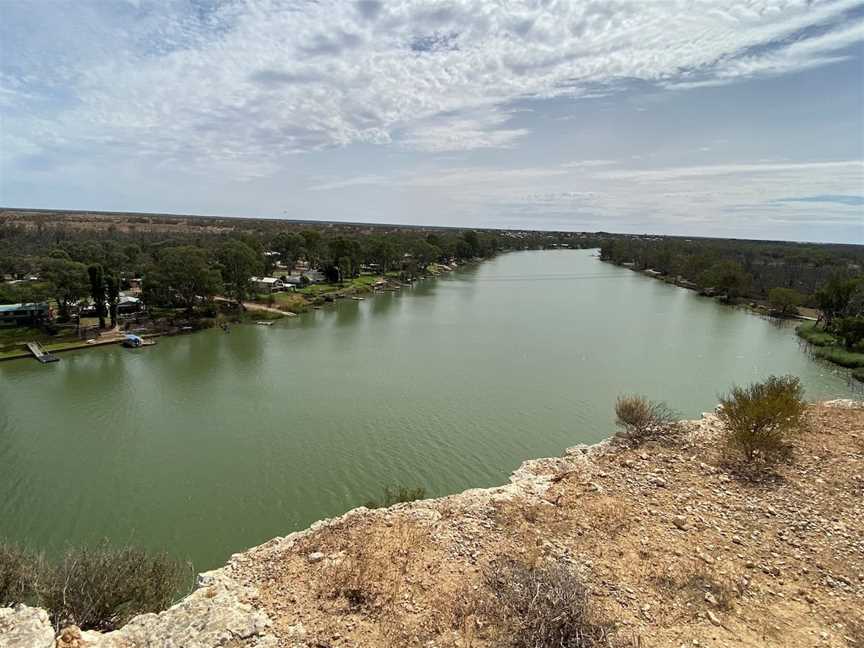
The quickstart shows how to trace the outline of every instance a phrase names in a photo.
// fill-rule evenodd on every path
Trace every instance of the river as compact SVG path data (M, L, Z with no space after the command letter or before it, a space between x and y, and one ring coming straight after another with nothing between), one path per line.
M404 291L340 303L269 327L248 325L159 340L151 349L97 348L63 354L61 362L43 366L30 359L0 363L0 534L52 554L66 546L105 539L160 549L193 561L199 571L219 565L232 553L362 504L389 483L424 487L431 497L501 483L524 459L560 454L567 446L599 440L614 431L612 407L618 393L635 392L663 400L689 418L713 407L724 389L780 372L800 376L811 399L851 396L845 372L810 359L800 348L793 330L596 259L591 251L515 252Z

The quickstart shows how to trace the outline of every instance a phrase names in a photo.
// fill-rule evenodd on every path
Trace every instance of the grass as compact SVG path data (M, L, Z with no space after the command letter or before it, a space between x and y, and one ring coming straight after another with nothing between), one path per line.
M815 346L822 347L827 347L839 344L835 336L817 327L816 322L802 324L796 328L796 334L807 342Z
M274 307L296 313L302 313L309 309L309 301L303 295L292 292L285 292L273 295L273 299Z
M846 349L835 336L817 327L815 323L805 323L796 328L797 335L812 346L811 352L816 357L846 368L853 369L852 376L859 381L864 382L864 353Z
M864 368L864 353L856 352L847 350L841 347L830 347L818 346L812 350L815 356L844 367L854 369L860 369Z

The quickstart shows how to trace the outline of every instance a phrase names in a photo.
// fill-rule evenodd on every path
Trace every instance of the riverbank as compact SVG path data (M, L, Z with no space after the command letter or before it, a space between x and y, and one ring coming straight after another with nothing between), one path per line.
M860 382L864 382L864 353L859 352L845 348L835 336L817 327L816 323L801 324L796 329L796 334L808 344L814 356L832 363L852 370L851 375Z
M777 480L760 484L737 480L723 468L719 448L720 425L713 413L686 424L686 434L672 445L649 444L638 448L609 443L571 448L561 457L524 462L507 485L375 510L360 508L233 556L225 567L200 575L198 590L164 613L138 616L122 629L106 634L65 630L58 648L142 648L156 642L193 648L224 646L227 637L235 648L500 647L506 640L489 621L483 572L495 563L566 564L587 584L590 604L622 647L711 646L860 648L864 627L864 518L860 514L864 452L864 410L858 402L837 401L809 407L810 431L796 438L794 461L778 468ZM53 648L54 634L41 611L25 607L0 610L0 647Z
M167 318L157 317L148 326L136 328L135 333L146 338L189 333L227 324L254 324L258 321L293 317L338 301L381 292L395 292L414 284L391 276L366 274L341 283L310 284L293 292L276 293L266 298L248 300L243 303L245 311L228 310L215 317L199 317L186 322L187 326L166 326ZM26 349L25 341L38 341L50 354L123 343L123 332L103 331L98 338L81 339L74 335L51 336L39 331L15 335L15 340L7 344L0 343L0 361L31 358L32 354ZM455 266L431 263L428 272L417 279L432 278L457 270ZM215 302L225 306L234 305L233 301L223 297L216 297Z

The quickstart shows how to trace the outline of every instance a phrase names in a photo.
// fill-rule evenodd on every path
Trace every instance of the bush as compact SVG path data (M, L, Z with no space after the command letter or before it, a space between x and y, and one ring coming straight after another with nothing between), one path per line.
M0 546L0 607L10 606L20 603L30 602L35 598L36 588L38 584L41 562L41 558L16 546L2 542Z
M190 566L174 560L163 554L149 554L142 550L131 548L113 548L105 543L93 549L83 548L68 551L58 564L46 570L39 588L41 604L47 608L56 627L75 624L84 629L112 630L121 626L134 615L161 610L169 606L184 586L190 583L192 577Z
M386 508L395 504L400 503L409 502L425 498L426 494L425 489L421 487L410 488L403 486L385 486L383 490L383 496L381 500L370 499L363 505L367 508L371 509L382 508Z
M649 439L668 437L680 431L680 424L678 420L678 414L663 402L653 402L642 396L634 395L626 395L618 398L615 405L616 425L622 428L624 437L633 443L638 444Z
M791 449L789 442L791 435L799 431L803 424L806 404L803 399L803 389L798 378L793 376L771 376L764 382L754 383L747 387L733 387L729 394L721 398L719 416L725 427L728 448L748 463L758 461L771 464L788 456Z
M610 628L594 618L587 590L581 581L566 564L561 563L532 567L517 563L494 563L485 571L484 578L495 598L490 603L489 615L515 648L589 648L607 644Z

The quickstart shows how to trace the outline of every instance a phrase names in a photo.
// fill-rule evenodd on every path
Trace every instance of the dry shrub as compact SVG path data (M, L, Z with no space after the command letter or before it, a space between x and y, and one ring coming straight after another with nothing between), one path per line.
M663 402L655 402L638 395L625 395L618 398L615 405L616 425L622 429L621 436L634 445L638 445L648 440L666 440L680 433L681 427L678 414Z
M134 615L161 610L169 606L179 593L191 585L193 575L190 565L171 559L165 554L151 554L135 548L113 548L104 543L95 548L83 548L68 551L59 563L46 571L39 588L41 604L48 609L56 627L74 624L84 629L112 630L121 626Z
M350 538L346 538L347 553L332 569L325 586L332 595L344 597L351 608L364 608L385 612L399 601L411 563L425 551L429 534L415 524L399 519L390 526L377 527L365 534L355 534Z
M592 607L587 590L580 579L567 564L561 562L532 567L513 562L497 562L491 564L484 573L484 580L492 595L488 616L502 636L507 639L513 648L591 648L608 644L610 632L608 625L598 621Z
M733 387L729 394L720 399L721 408L718 415L725 427L727 448L731 457L741 458L745 463L769 465L789 458L791 454L790 438L804 427L806 406L803 397L803 389L798 378L793 376L772 376L763 382L751 384L747 387Z
M17 546L3 542L0 546L0 607L31 602L35 598L38 586L40 572L42 568L42 561L40 557Z

